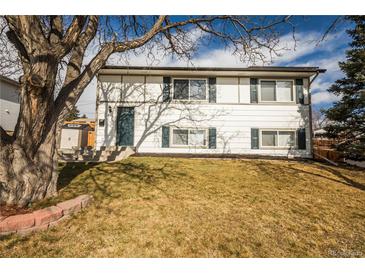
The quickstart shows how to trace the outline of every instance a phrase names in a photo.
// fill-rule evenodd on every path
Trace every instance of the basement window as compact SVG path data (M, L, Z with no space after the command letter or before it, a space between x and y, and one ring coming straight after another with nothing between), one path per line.
M261 130L261 147L266 148L287 148L295 146L295 131L293 130Z
M172 132L172 146L179 147L187 147L189 146L202 147L202 148L207 146L207 138L208 134L206 129L182 129L178 128L180 129L173 129Z

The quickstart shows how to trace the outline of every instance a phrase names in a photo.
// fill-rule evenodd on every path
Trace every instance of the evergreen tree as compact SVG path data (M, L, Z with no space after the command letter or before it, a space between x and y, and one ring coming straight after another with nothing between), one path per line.
M74 106L74 107L68 114L65 119L66 121L70 121L80 118L80 113L77 107L78 106Z
M365 159L365 98L364 94L365 84L365 16L348 16L347 19L351 20L356 26L352 29L346 31L352 37L352 42L350 43L351 49L346 52L347 57L345 62L339 62L339 66L344 73L345 77L337 81L327 90L342 98L330 108L324 112L329 121L325 128L329 137L336 138L340 140L336 147L339 151L343 151L346 158L362 160L360 159Z

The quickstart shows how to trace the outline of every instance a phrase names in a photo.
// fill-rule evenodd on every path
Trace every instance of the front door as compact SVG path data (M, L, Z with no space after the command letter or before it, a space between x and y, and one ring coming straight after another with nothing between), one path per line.
M134 107L118 107L117 116L117 136L116 145L119 146L133 146L134 144Z

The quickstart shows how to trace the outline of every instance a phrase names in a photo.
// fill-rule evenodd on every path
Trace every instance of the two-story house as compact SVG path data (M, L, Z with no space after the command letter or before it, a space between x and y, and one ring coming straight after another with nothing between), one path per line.
M237 68L207 68L106 66L98 73L96 138L96 148L107 147L133 147L138 153L175 154L241 154L302 157L312 157L311 101L310 90L311 84L318 74L326 71L317 67L259 67Z
M20 107L19 86L20 86L18 82L11 79L7 77L0 75L0 126L6 131L11 134L14 130L16 125L19 113Z

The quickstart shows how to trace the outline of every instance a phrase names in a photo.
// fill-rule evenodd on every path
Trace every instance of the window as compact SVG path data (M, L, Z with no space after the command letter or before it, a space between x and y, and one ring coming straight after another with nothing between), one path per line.
M284 80L276 81L263 81L260 81L261 84L260 101L265 102L293 102L294 100L293 89L293 81L282 81Z
M278 130L262 130L261 133L261 146L264 147L291 147L295 145L295 131L289 130L282 130L284 131Z
M174 99L179 99L188 100L189 98L189 80L185 80L175 79L174 82Z
M205 139L205 135L206 131L204 130L190 130L189 139L189 144L195 146L205 146L206 144Z
M190 131L186 130L178 129L174 129L173 132L173 144L176 145L188 145L188 132Z
M205 100L206 98L206 80L190 80L190 99L197 100Z
M99 119L99 127L104 127L105 123L105 119Z
M207 98L207 87L206 80L204 79L174 79L174 91L173 98L177 100L206 100Z
M262 146L277 146L277 132L275 131L262 131Z
M280 147L284 147L293 146L294 144L294 132L292 131L279 131L278 146Z
M293 83L290 81L277 81L276 83L277 91L276 96L276 100L280 102L289 102L293 101L293 94L292 89Z
M262 81L261 84L261 101L275 101L276 83L275 81Z
M175 146L191 146L206 147L207 143L207 130L205 129L173 129L172 132L172 145Z

